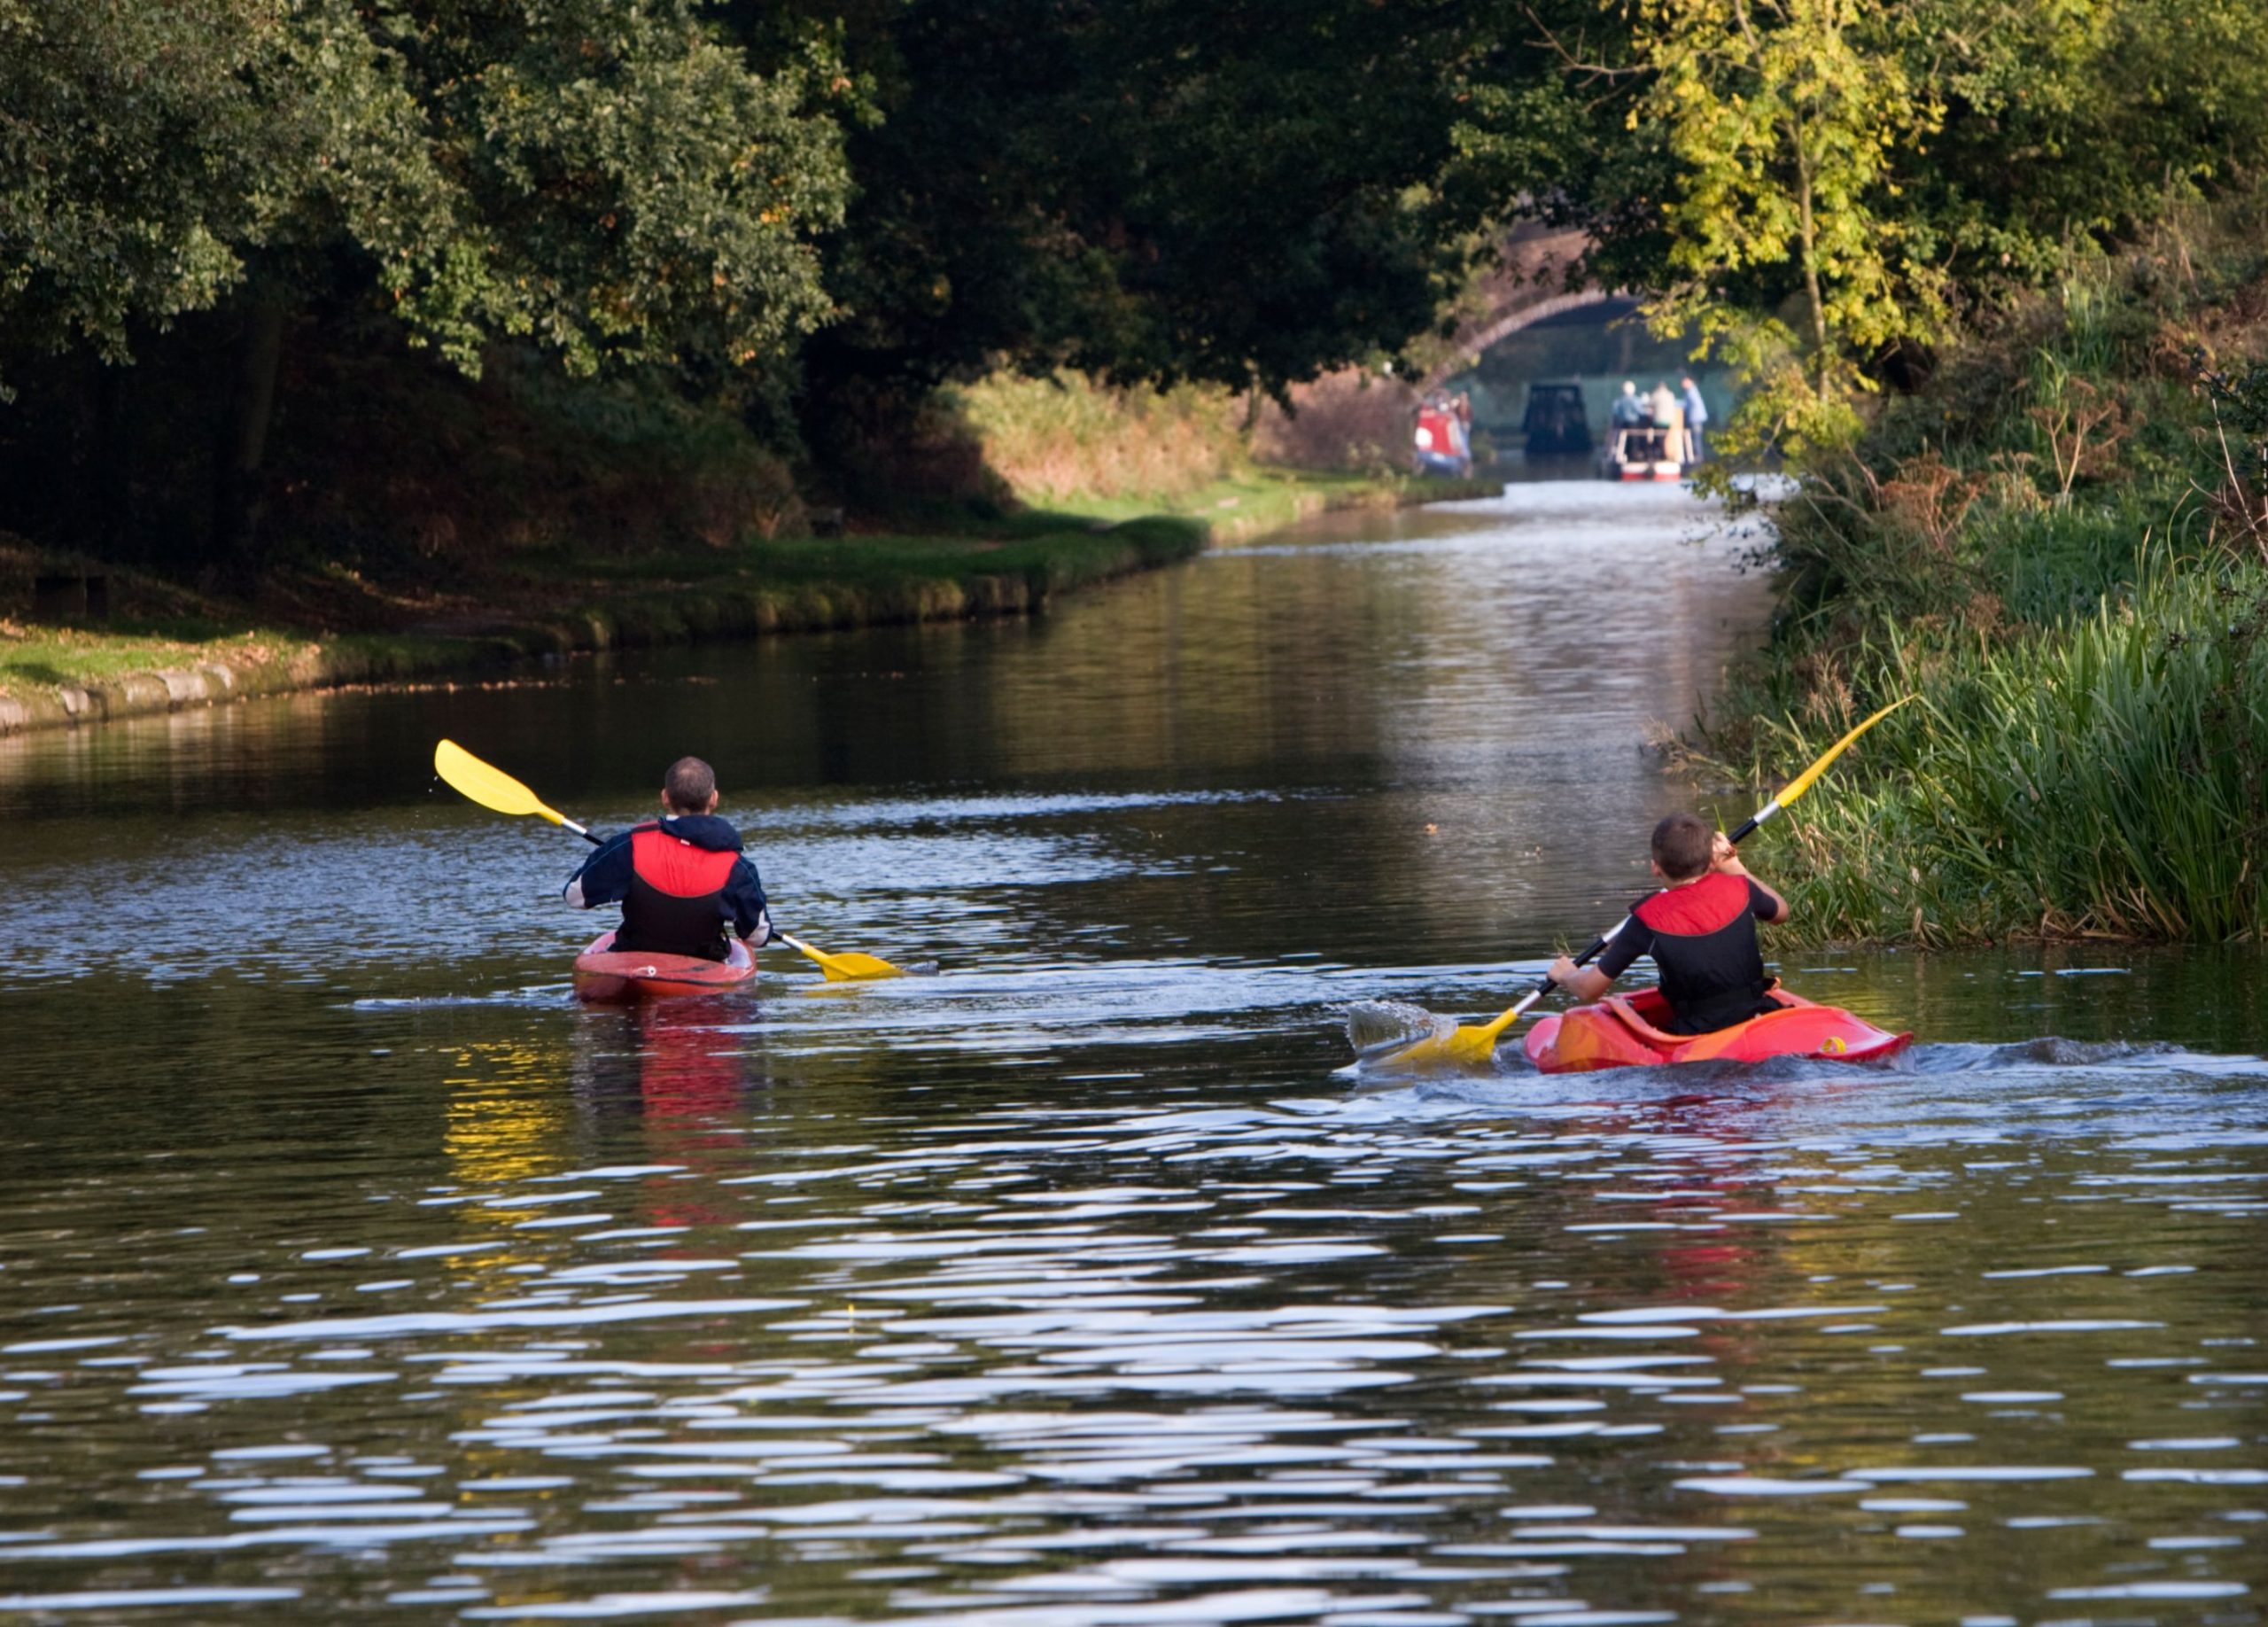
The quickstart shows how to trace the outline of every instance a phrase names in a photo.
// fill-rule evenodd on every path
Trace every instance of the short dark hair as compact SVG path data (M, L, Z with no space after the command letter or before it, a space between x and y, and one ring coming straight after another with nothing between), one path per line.
M1715 831L1708 823L1690 813L1677 813L1662 819L1654 829L1651 838L1651 857L1667 880L1687 881L1704 873L1711 865Z
M705 813L717 790L715 775L710 765L697 758L687 756L674 761L666 773L663 789L664 797L672 806L684 813Z

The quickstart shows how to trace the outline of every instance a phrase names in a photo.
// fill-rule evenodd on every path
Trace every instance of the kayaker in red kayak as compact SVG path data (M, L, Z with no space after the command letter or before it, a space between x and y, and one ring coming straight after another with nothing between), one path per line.
M563 897L579 909L620 902L624 919L611 946L613 951L683 955L722 962L729 957L728 929L754 952L773 937L766 900L757 870L743 852L743 840L734 826L714 814L719 798L713 771L704 760L686 756L670 767L661 792L662 819L625 830L599 847L567 883Z
M1665 1032L1692 1035L1728 1028L1778 1007L1770 998L1755 924L1784 922L1790 912L1784 898L1747 873L1729 839L1691 814L1675 814L1660 821L1651 836L1651 869L1666 884L1661 891L1632 907L1629 917L1592 967L1579 968L1565 955L1554 961L1546 975L1580 1004L1596 1001L1639 956L1651 954L1674 1018L1659 1025Z

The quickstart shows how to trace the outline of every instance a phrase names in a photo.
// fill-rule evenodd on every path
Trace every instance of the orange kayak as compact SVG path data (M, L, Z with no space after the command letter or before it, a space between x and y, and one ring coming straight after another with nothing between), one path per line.
M1671 1014L1660 990L1650 988L1545 1016L1525 1037L1523 1048L1542 1072L1554 1073L1712 1061L1757 1063L1774 1056L1792 1055L1845 1063L1873 1062L1896 1055L1911 1043L1911 1033L1889 1033L1840 1008L1816 1004L1775 988L1769 994L1781 1007L1734 1026L1699 1035L1673 1035L1653 1025Z
M612 951L614 931L602 934L577 956L572 969L576 996L589 1003L683 997L719 993L751 980L757 971L746 946L734 940L724 962L674 954Z

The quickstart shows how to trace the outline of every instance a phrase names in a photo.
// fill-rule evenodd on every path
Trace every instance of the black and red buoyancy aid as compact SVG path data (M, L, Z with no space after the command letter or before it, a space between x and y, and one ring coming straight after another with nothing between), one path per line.
M616 949L695 956L722 961L727 953L725 891L740 855L737 848L719 850L695 845L656 824L635 827L628 833L632 873L622 901L623 922L615 943Z
M641 824L604 841L567 882L562 897L579 909L621 902L625 916L614 943L617 949L724 960L728 953L727 930L759 947L773 936L761 878L743 851L742 837L731 823L712 814L687 814Z
M1599 968L1616 976L1641 954L1652 954L1662 989L1677 1015L1680 1031L1702 1033L1746 1020L1764 1008L1768 984L1755 930L1755 920L1775 918L1777 903L1747 877L1717 872L1654 894L1632 907L1633 924L1619 933Z

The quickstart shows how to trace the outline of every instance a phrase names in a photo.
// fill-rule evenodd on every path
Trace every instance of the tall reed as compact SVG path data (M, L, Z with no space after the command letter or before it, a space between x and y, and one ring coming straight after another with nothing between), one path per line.
M947 402L976 434L988 465L1005 479L1018 498L1040 502L1079 497L1169 497L1194 489L1235 471L1245 463L1240 404L1225 390L1189 385L1163 390L1111 387L1067 370L1042 379L1000 373L946 393Z
M1795 852L1781 861L1802 929L1819 938L1902 937L1926 944L2036 935L2230 939L2268 934L2268 571L2248 565L2179 568L2160 557L2131 595L2104 596L2092 615L2013 642L1975 641L1923 661L1899 645L1879 650L1870 687L1926 696L1868 737L1861 781L1823 789L1800 808ZM1787 761L1803 761L1833 736L1837 719L1783 716L1764 731Z

